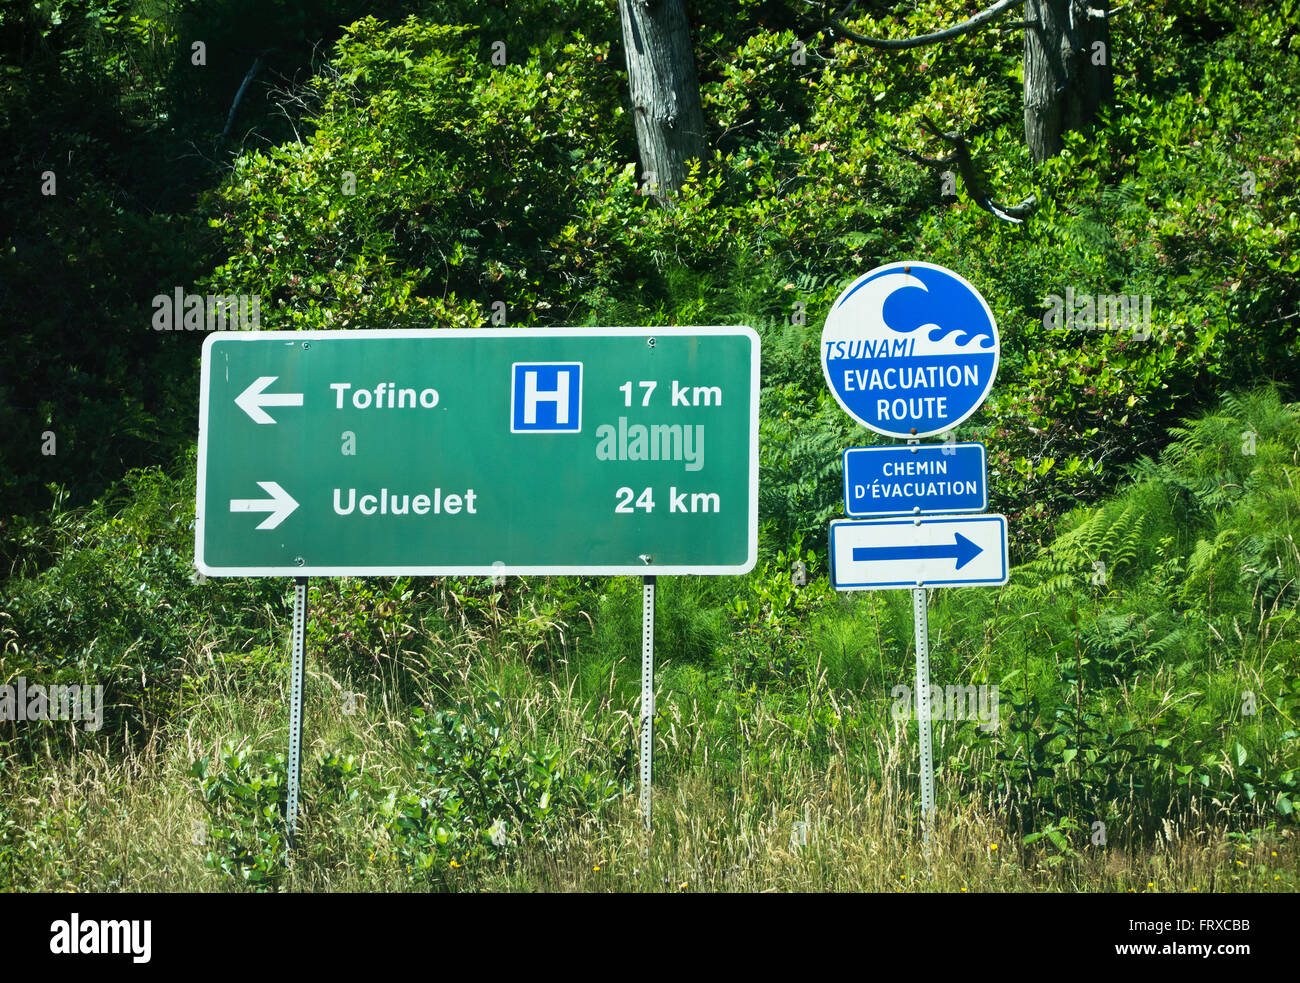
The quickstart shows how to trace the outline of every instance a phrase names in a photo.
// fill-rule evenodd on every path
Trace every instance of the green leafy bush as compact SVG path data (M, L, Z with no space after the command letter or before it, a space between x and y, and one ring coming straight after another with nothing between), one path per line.
M558 750L537 751L518 747L504 736L499 717L502 707L498 699L479 709L442 710L429 714L417 709L410 724L411 753L419 784L413 788L390 788L379 807L394 859L410 871L440 878L450 866L507 856L523 842L545 842L572 816L597 812L613 799L618 791L611 781L573 767Z
M287 872L287 832L285 821L287 798L287 764L285 755L226 743L214 772L207 757L194 761L190 774L197 782L202 802L209 819L202 838L208 847L204 860L209 867L259 891L275 889Z
M24 675L34 682L104 685L105 718L102 733L140 735L177 709L183 698L183 670L197 632L220 630L234 648L270 639L268 629L275 616L286 611L287 593L275 579L200 581L193 565L194 472L191 466L175 475L154 468L130 473L113 492L89 507L66 509L60 489L54 489L55 504L42 521L21 520L7 534L12 548L23 558L16 574L0 585L0 636L5 639L3 661L6 677Z

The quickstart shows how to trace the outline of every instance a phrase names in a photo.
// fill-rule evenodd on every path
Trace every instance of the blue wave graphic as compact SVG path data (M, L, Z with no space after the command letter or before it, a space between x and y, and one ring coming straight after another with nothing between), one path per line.
M926 325L941 325L928 332L928 340L938 342L955 333L955 344L964 348L978 340L980 348L988 349L994 346L993 332L987 315L976 297L959 281L933 269L918 266L910 269L907 274L920 280L926 287L906 287L893 291L885 302L883 310L885 323L891 330L900 334L911 334ZM893 268L864 281L860 286L877 278L900 273L902 268Z

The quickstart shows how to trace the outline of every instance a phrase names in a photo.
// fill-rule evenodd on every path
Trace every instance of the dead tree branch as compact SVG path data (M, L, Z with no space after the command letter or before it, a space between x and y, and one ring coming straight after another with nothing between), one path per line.
M970 198L978 206L1001 220L1014 224L1020 224L1037 206L1037 198L1032 194L1016 205L1002 205L992 198L972 158L967 140L959 131L943 131L928 117L923 117L923 129L953 147L952 153L942 158L927 157L909 149L891 143L899 152L909 159L936 170L955 165Z
M880 49L898 50L924 46L962 36L978 29L1009 11L1012 7L1023 4L1023 0L1000 0L961 23L933 33L901 39L887 39L867 37L845 26L839 17L830 18L827 25L841 35L857 43Z
M228 114L225 126L219 138L219 146L224 147L232 127L237 108L251 82L261 70L268 55L276 52L277 48L269 48L257 54L253 63L240 85Z

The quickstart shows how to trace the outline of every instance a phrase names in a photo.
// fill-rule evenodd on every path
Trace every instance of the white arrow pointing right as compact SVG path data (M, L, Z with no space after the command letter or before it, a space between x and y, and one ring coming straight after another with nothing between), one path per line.
M231 513L244 512L267 512L272 513L255 528L259 530L273 530L300 506L278 483L271 481L258 481L257 484L272 497L268 499L242 499L229 501Z
M257 379L235 398L236 404L255 422L261 424L274 424L278 422L262 409L267 406L303 406L303 393L268 394L263 391L277 380L277 376L264 376Z

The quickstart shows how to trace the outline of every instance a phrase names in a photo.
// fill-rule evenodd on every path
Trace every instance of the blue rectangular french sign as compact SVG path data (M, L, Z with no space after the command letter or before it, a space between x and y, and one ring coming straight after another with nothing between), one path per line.
M846 514L854 518L897 515L980 512L987 508L986 451L982 442L925 444L849 448L844 452L843 463Z

